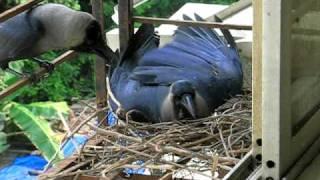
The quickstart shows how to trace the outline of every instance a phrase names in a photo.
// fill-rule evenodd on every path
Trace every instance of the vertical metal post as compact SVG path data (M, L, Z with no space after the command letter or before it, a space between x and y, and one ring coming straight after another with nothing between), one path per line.
M98 110L104 108L107 104L107 99L106 80L106 70L105 61L100 57L96 56L95 69L96 83L95 81L96 93L96 98L97 108ZM100 23L103 34L104 39L105 39L104 26L103 4L103 0L91 0L92 8L92 13L93 15L98 21ZM105 117L105 113L101 111L98 115L98 119L101 120Z
M130 39L130 38L133 34L134 29L133 24L132 18L133 14L132 12L133 8L133 0L118 0L118 4L119 20L119 35L120 49L120 53L121 55L126 48Z
M252 129L253 127L252 137L252 141L253 155L255 158L257 164L261 162L262 158L262 130L261 126L262 120L261 114L262 108L262 3L264 3L260 0L253 0L253 9L254 13L253 20L254 18L253 30L253 41L252 58L253 56L252 65L252 74L253 104Z

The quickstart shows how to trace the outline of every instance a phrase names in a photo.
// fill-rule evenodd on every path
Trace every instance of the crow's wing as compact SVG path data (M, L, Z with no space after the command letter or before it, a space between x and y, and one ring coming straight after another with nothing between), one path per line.
M152 49L157 48L159 44L159 37L155 35L154 28L154 26L150 24L142 24L137 31L130 40L128 45L121 57L121 62L120 60L119 66L123 65L124 64L131 64L136 65L138 60L147 52L151 50Z

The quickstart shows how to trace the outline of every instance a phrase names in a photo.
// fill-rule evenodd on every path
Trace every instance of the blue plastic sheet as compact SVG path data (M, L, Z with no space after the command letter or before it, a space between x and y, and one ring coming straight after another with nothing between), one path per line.
M144 168L135 169L129 168L125 168L123 172L129 176L135 174L146 175L146 169ZM144 163L144 161L140 160L139 160L134 163L133 164L139 165L143 165Z
M33 173L31 172L36 171L38 171L43 170L47 162L43 157L36 155L26 155L28 156L19 157L14 160L10 165L1 169L0 170L0 180L36 180L37 176ZM71 139L73 139L73 143L71 140L68 141L62 150L64 155L64 157L68 157L72 155L75 151L76 148L75 145L79 146L84 144L87 140L87 136L83 135L76 135Z
M77 145L79 147L83 145L88 140L87 136L83 135L74 135L74 138L73 136L72 141L70 140L68 141L62 150L64 155L64 157L68 157L70 156L74 153L76 149L75 145Z
M47 163L45 159L40 156L36 155L27 155L29 156L20 157L16 158L12 164L0 170L0 179L3 180L36 180L37 176L30 172L37 170L43 170L43 169Z
M117 117L116 116L112 111L108 111L107 114L107 118L106 118L108 126L112 127L116 125L117 121Z

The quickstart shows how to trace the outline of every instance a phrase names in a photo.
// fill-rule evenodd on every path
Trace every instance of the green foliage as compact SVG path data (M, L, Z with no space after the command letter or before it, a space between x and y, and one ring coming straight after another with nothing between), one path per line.
M43 113L40 111L44 108L43 105L36 104L24 105L17 103L11 103L9 108L9 116L20 129L24 131L26 135L31 141L42 153L45 158L49 160L55 155L58 150L59 152L56 160L62 159L63 157L62 153L61 153L59 148L61 139L54 133L50 127L49 122L42 118L43 117L50 116L50 114L53 116L61 112L65 111L65 105L56 106L53 104L48 103L48 108L52 112L46 111ZM32 112L38 112L40 116L37 116Z
M32 114L40 118L48 120L53 120L60 119L60 115L64 116L66 119L68 115L70 110L70 109L66 102L36 102L25 106Z

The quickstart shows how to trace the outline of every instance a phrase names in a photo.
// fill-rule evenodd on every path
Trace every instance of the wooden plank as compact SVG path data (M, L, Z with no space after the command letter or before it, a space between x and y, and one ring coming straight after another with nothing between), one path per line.
M224 20L234 15L244 9L247 8L252 5L252 0L241 0L232 4L227 8L214 15L210 16L207 18L205 19L208 21L215 21L216 16L217 17L222 20Z
M256 163L260 163L262 156L261 152L262 138L262 130L261 126L262 120L261 114L262 108L262 0L253 0L253 15L254 13L253 22L253 33L252 64L252 82L253 100L252 127L252 142L253 154Z
M132 0L118 0L118 12L120 12L119 15L119 35L120 49L120 53L121 55L126 48L130 39L130 38L133 34L134 29L133 25L132 16L133 4Z
M245 30L252 30L252 26L246 25L228 24L224 23L212 22L201 21L183 20L174 20L163 18L145 17L135 16L131 19L136 22L154 24L170 24L180 26L191 26L204 27L215 28L226 29Z
M31 0L27 2L16 6L17 7L14 7L0 14L0 22L6 21L8 19L19 14L24 11L43 1L44 0Z
M106 69L106 65L104 59L98 56L96 56L95 69L95 74L96 80L95 84L96 92L96 98L97 110L100 110L107 106L107 99L106 80L106 76L107 72ZM92 11L93 15L98 21L100 23L102 32L104 32L104 23L103 4L103 0L91 0L92 7ZM105 112L100 112L98 115L98 118L101 122L105 116ZM101 33L103 34L103 38L105 39L105 33Z
M7 88L1 92L0 93L0 100L1 100L13 93L20 89L22 87L33 82L31 81L32 77L26 77L24 78L23 78ZM55 59L50 63L53 63L55 67L56 66L66 61L71 59L71 58L75 57L76 53L74 51L70 50ZM45 68L42 67L34 73L32 74L37 77L42 77L45 73L49 73L48 72Z
M280 0L265 0L263 3L263 36L262 65L262 140L262 166L263 170L262 174L263 178L276 179L280 179L280 178L290 166L292 159L290 146L291 144L291 82L291 54L290 50L291 38L291 23L290 19L291 11L291 1Z

